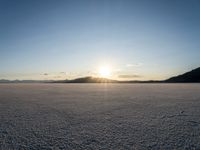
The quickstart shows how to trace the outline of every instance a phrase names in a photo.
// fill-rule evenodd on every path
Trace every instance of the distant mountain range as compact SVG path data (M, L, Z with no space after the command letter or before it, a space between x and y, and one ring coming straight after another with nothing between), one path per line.
M53 81L53 83L154 83L163 82L161 81L140 81L136 80L124 81L114 80L106 78L97 77L87 76L89 77L84 77L71 80L63 80Z
M0 83L50 83L55 81L53 80L10 80L2 79L1 78Z
M184 73L184 74L169 78L170 79L164 80L160 80L162 81L157 80L141 81L135 80L125 81L121 81L104 78L97 77L93 77L89 76L90 77L84 77L71 80L6 80L4 79L0 80L0 83L200 83L200 67L198 68L193 70L189 72Z

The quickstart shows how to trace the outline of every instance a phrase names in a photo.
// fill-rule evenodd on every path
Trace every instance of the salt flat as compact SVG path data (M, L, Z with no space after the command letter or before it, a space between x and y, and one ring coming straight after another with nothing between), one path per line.
M181 149L200 149L200 84L0 84L0 149L86 149Z

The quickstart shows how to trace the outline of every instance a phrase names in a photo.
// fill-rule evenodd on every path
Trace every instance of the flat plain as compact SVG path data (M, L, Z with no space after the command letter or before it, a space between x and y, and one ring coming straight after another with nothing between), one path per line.
M23 84L0 84L0 149L86 149L178 149L200 149L200 84L36 84Z

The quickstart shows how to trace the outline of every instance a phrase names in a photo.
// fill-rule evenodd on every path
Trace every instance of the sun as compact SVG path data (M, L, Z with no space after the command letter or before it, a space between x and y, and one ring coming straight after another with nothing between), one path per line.
M100 67L99 74L101 77L109 77L110 75L110 69L107 67L102 67L101 69Z

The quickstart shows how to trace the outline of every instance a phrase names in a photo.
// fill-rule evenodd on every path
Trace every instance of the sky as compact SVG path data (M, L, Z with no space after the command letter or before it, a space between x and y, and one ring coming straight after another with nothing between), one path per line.
M121 80L161 80L196 68L200 66L200 1L198 0L92 0L0 0L0 79L8 79L12 80L17 79L46 80L50 79L54 80L67 79L88 76L99 76L100 68L106 68L109 73L109 78Z

